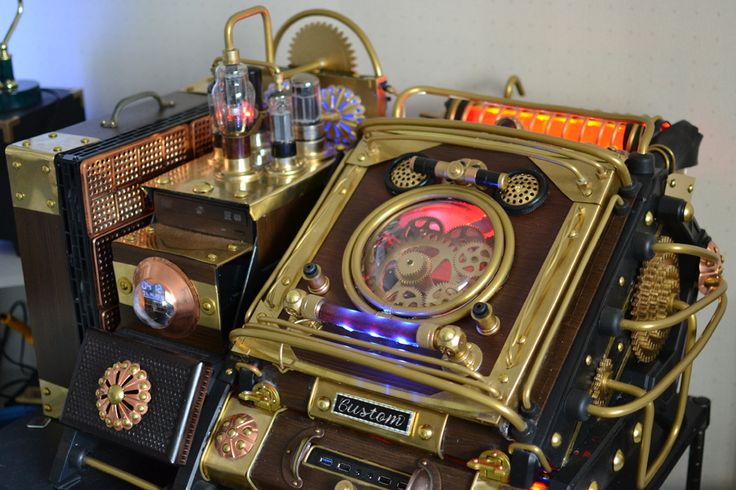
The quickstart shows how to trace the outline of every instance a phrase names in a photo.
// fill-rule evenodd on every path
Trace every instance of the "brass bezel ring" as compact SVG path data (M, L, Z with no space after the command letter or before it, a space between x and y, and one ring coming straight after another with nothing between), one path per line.
M489 300L506 280L513 261L515 243L512 224L502 207L487 195L475 189L461 188L452 184L440 184L408 191L385 202L368 215L358 226L347 243L342 263L342 277L348 296L355 306L368 313L384 312L410 318L426 318L431 316L433 321L444 322L455 321L467 315L475 302ZM383 300L372 292L363 278L362 271L362 259L363 251L369 239L376 229L392 216L408 206L434 199L452 199L462 201L477 206L486 214L493 224L495 235L494 248L490 264L476 281L451 300L434 308L398 308L385 305Z

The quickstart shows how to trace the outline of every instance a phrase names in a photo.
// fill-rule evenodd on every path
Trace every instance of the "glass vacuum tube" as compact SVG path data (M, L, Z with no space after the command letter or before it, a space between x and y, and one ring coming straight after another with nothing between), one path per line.
M293 125L292 98L289 92L285 91L277 91L270 94L268 100L269 111L272 131L271 137L272 143L272 153L275 158L288 158L296 156L296 146Z
M321 116L321 107L320 84L319 79L314 75L306 73L302 73L294 76L291 81L294 109L294 120L297 126L297 139L307 141L311 141L319 139L323 136Z

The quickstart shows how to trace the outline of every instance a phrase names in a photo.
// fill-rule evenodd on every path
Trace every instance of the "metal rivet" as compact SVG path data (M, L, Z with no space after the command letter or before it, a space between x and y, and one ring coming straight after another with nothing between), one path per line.
M56 138L58 135L57 133L53 132L48 134L48 137L52 139Z
M676 187L677 183L678 182L674 179L672 179L669 184L672 188Z
M150 234L154 233L155 231L154 227L149 225L145 229L146 232Z
M18 161L13 161L12 164L11 163L13 169L19 169L22 167L22 163Z
M217 255L213 253L210 253L206 255L208 260L213 262L217 260L218 256Z
M551 439L551 443L552 447L556 448L560 446L562 443L562 435L556 432L552 435Z
M129 235L124 238L124 241L131 243L135 241L135 236L131 235Z
M53 408L51 404L44 404L43 407L44 411L46 412L50 412L54 409Z
M53 152L60 152L62 151L62 147L60 146L56 146L53 148Z
M133 286L130 280L126 278L121 278L118 282L118 286L120 290L123 294L130 294L133 290Z
M621 470L624 466L625 457L623 452L619 449L617 449L612 462L612 466L615 473Z
M211 299L207 298L202 301L201 306L201 311L207 315L212 315L215 313L216 309L216 305L214 301Z
M291 280L288 278L286 277L282 279L281 284L285 286L289 286L291 284Z
M53 200L50 199L46 201L46 204L48 208L52 209L56 206L56 202Z
M331 400L327 397L322 396L318 399L316 404L318 409L322 411L328 411L331 405Z
M236 252L239 250L239 246L236 244L230 243L232 244L228 244L227 249L231 252Z
M502 383L507 383L509 380L509 378L507 374L501 374L498 379Z
M233 375L234 373L234 372L233 368L228 368L225 370L225 374L229 376Z
M193 192L201 194L204 194L212 192L214 190L214 186L211 184L207 182L203 182L196 185L192 188Z
M366 160L366 156L365 155L361 155L358 157L358 161L362 161L361 162Z
M640 443L642 439L643 430L641 422L637 422L634 426L632 430L632 438L635 444L636 443Z
M585 364L589 366L592 364L592 360L593 360L591 355L587 355L585 358Z
M42 165L41 168L41 172L45 174L51 173L50 172L50 167L47 165Z
M160 185L167 185L171 183L171 179L168 177L160 177L156 179L156 183Z
M651 211L647 211L645 215L644 221L646 226L651 226L654 222L654 216L652 212Z
M248 197L248 192L244 191L240 190L242 191L236 191L233 195L234 198L239 199L244 199Z
M527 340L526 336L522 336L520 337L519 337L517 342L518 342L519 345L523 345L526 341Z
M593 480L590 484L589 483L588 490L598 490L599 488L597 481Z
M18 200L22 200L26 197L25 193L20 192L16 192L15 195L16 199Z
M51 395L51 390L47 387L46 386L43 390L43 395L47 396Z
M625 346L623 342L618 342L617 347L618 352L623 352Z
M620 276L618 280L618 283L620 287L624 287L626 283L626 279L624 276Z
M427 424L423 424L423 425L419 427L418 432L420 439L425 440L425 441L431 439L433 435L433 429L431 425Z
M694 187L691 183L691 185L689 185L687 189L688 193L692 193L694 189Z
M85 137L80 140L80 142L83 144L88 144L90 141L90 139Z
M31 142L30 140L26 140L22 142L22 146L25 147L29 147L31 146Z

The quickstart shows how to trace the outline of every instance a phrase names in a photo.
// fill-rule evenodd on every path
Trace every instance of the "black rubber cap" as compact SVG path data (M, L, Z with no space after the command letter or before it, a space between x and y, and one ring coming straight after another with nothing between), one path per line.
M632 248L631 246L632 255L638 260L644 261L653 258L655 254L653 248L656 242L655 234L643 232L636 232L632 238Z
M579 389L573 389L568 395L565 404L565 410L568 415L579 421L585 421L591 416L588 412L588 408L592 401L590 394L586 391Z
M472 310L472 315L477 318L481 319L486 317L490 314L489 308L487 303L483 302L478 302L473 305Z
M685 200L670 196L662 196L659 201L657 208L657 216L661 218L662 220L670 222L683 222L685 213L686 204L687 204Z
M642 175L653 175L655 168L655 161L654 156L650 153L643 154L641 153L632 153L627 160L626 163L630 173Z
M513 488L530 488L536 479L538 473L541 466L537 457L532 453L521 449L517 449L510 456L511 468L509 483Z
M318 268L317 264L311 262L306 264L305 264L303 268L303 273L306 278L309 279L315 278L318 272Z
M621 309L610 306L605 306L602 310L598 321L597 330L600 335L612 337L616 337L620 335L622 330L620 325L624 315Z

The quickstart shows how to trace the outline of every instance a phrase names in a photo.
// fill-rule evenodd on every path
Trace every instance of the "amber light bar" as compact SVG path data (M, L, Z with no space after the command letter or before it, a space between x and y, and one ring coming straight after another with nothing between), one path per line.
M481 101L460 101L449 106L454 108L448 117L456 120L493 125L510 125L524 130L577 142L594 144L604 148L612 147L618 150L633 151L637 138L646 125L639 122L621 119L608 119L571 113L560 112Z

